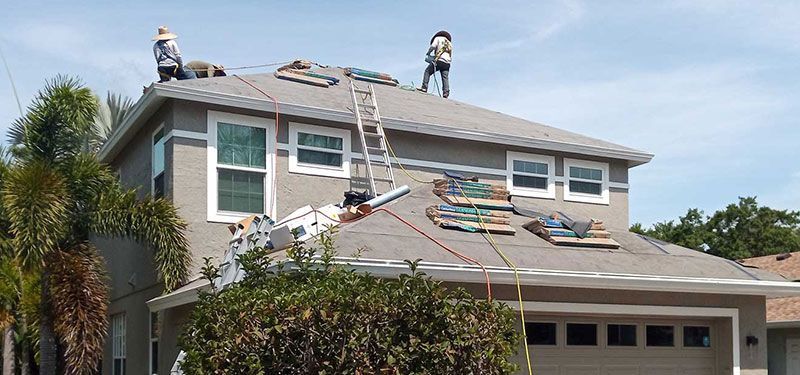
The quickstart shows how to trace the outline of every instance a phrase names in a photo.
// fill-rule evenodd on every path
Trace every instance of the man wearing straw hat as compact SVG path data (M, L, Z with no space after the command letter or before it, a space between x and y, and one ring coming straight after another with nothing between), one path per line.
M165 82L170 81L172 77L179 80L190 79L196 79L196 74L190 69L184 69L181 53L175 40L178 36L170 32L166 26L160 26L158 29L158 34L152 39L156 42L153 47L154 54L158 67L158 71L160 78L160 82Z

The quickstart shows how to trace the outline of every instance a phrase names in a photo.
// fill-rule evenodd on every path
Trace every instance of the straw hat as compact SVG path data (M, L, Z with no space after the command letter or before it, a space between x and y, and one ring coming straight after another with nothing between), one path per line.
M160 26L158 29L158 35L154 36L152 40L154 41L163 40L167 40L176 39L177 35L173 33L169 32L168 28L165 26Z

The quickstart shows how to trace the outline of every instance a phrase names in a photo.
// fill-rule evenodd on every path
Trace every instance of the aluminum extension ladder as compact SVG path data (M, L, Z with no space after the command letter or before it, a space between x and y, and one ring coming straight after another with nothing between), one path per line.
M220 276L214 280L214 287L219 291L235 283L241 281L245 274L239 261L238 256L259 247L267 247L270 241L270 235L276 223L267 215L257 216L245 227L239 223L229 244L229 249L226 253L219 270ZM180 365L185 356L185 352L181 351L178 356L170 372L170 375L184 375Z
M395 189L395 180L387 147L387 143L376 98L372 84L367 84L367 90L356 87L351 79L350 90L353 102L353 110L359 132L363 157L369 182L370 193L375 196ZM383 170L383 172L376 175L373 165L381 166L378 171ZM377 183L385 184L388 189L378 189Z

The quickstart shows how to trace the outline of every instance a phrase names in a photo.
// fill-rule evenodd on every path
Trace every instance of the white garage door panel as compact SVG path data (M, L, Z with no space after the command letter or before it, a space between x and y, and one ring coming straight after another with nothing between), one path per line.
M560 370L558 365L547 365L543 366L539 365L533 365L533 373L539 375L560 375Z
M556 346L530 346L533 362L534 374L539 375L716 375L717 348L723 345L719 341L720 335L715 330L723 324L717 324L715 320L699 319L662 319L642 317L620 318L601 316L547 316L529 316L526 320L530 322L556 323ZM568 323L577 324L597 324L597 346L566 346L566 328ZM624 347L607 345L607 324L636 325L636 346ZM667 325L674 326L674 347L645 347L647 325ZM683 347L683 326L709 326L711 334L712 348Z
M603 375L640 375L639 366L606 366L604 370Z
M676 366L644 366L644 373L650 375L678 375L678 370Z
M563 375L600 375L600 370L599 366L565 366L564 369L565 370Z

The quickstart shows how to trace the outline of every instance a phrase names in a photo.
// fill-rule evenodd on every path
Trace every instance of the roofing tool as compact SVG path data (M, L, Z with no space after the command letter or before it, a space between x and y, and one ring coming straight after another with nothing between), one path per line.
M372 84L368 84L366 89L358 88L352 80L350 86L351 97L353 102L353 109L361 143L361 147L371 194L377 196L382 192L395 189L395 180L387 148L387 144L375 92ZM373 165L380 165L380 175L373 169ZM378 189L378 183L389 188Z

